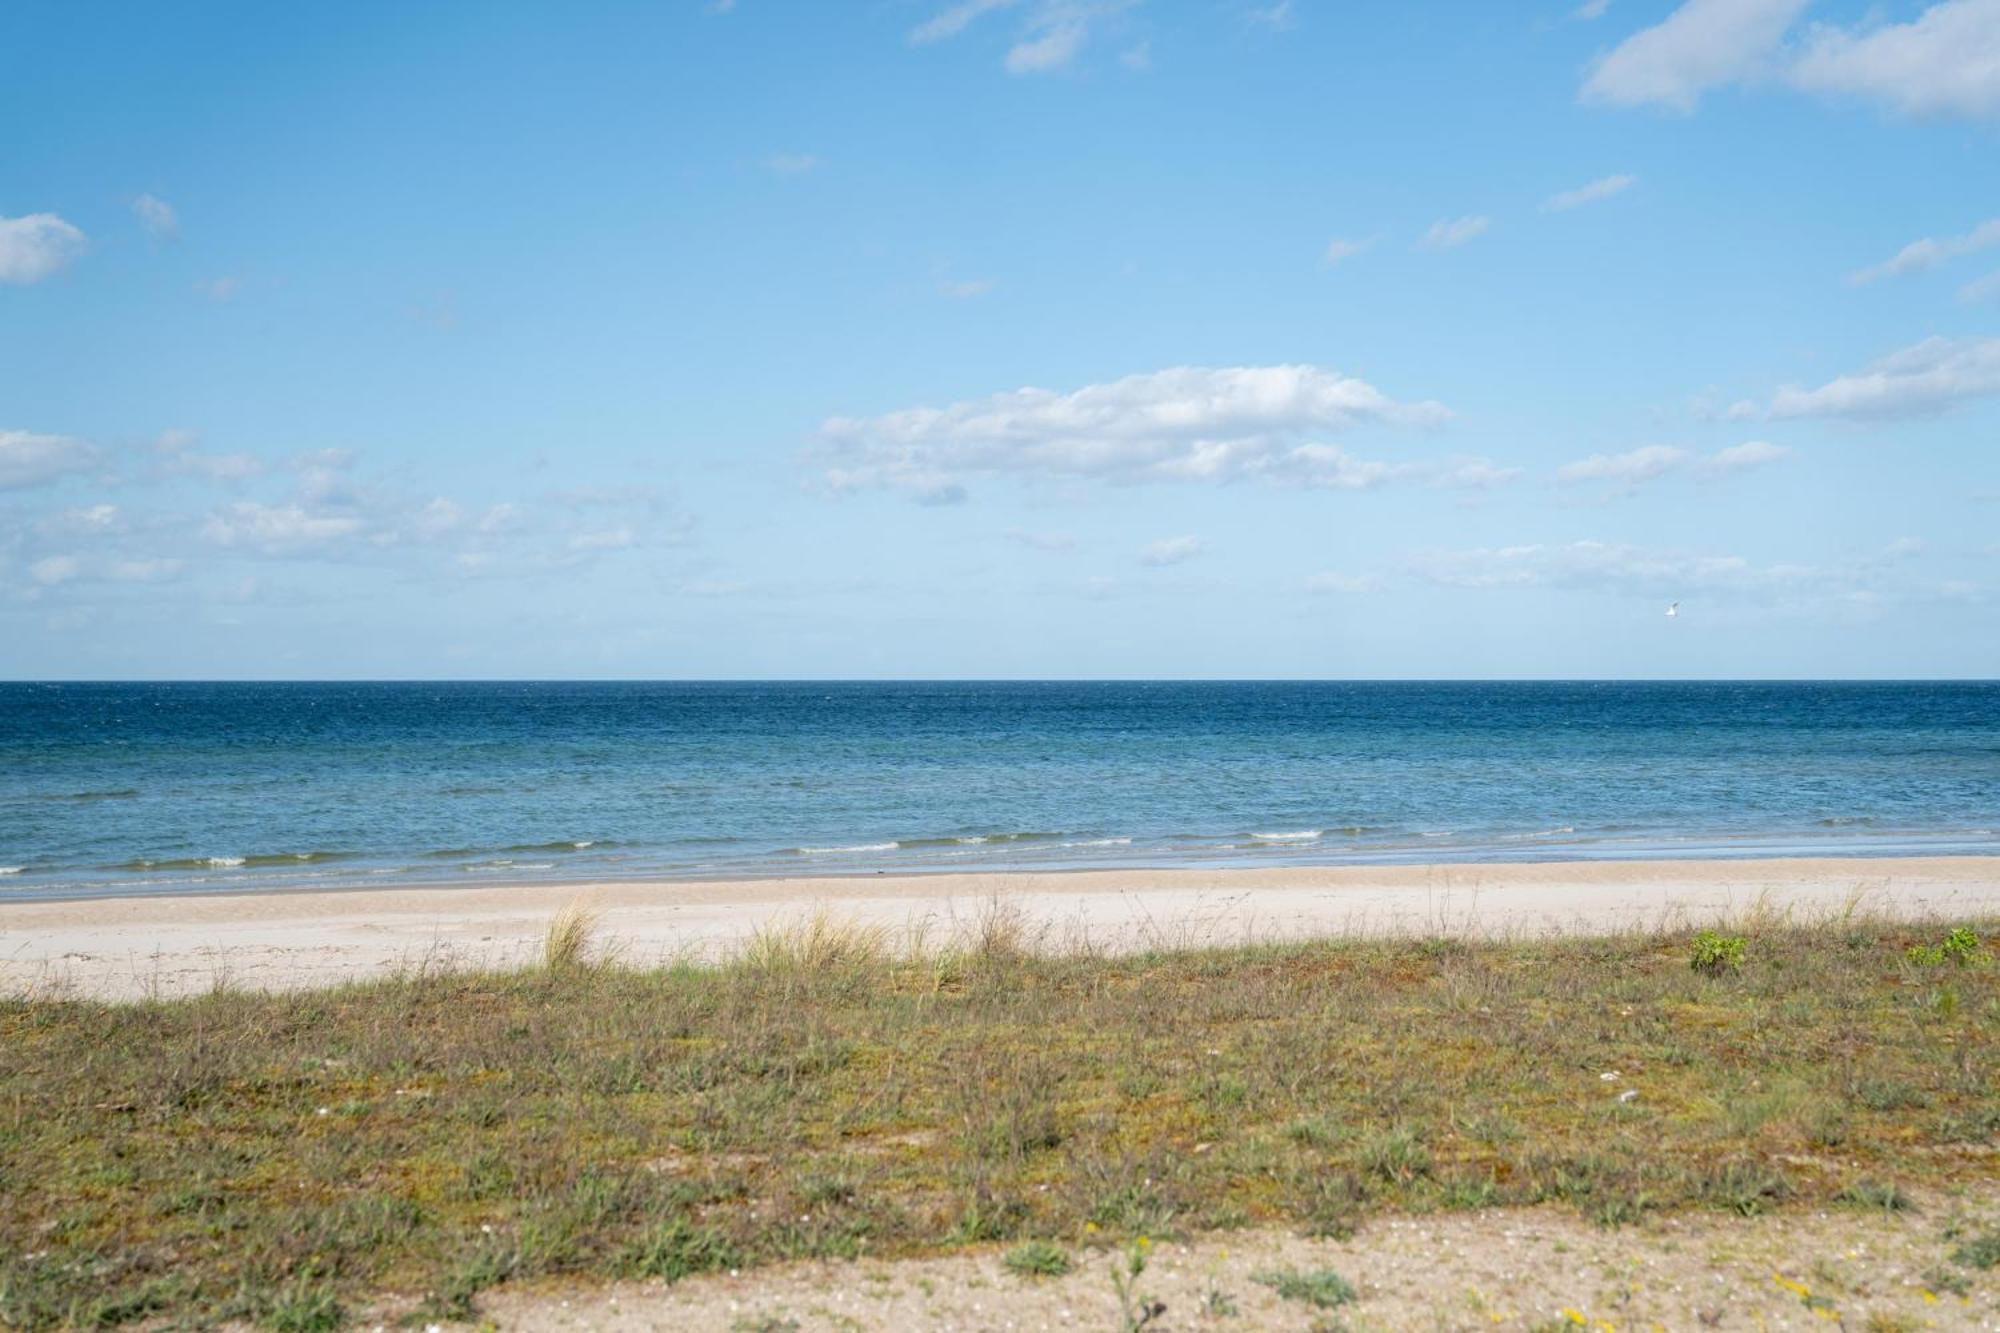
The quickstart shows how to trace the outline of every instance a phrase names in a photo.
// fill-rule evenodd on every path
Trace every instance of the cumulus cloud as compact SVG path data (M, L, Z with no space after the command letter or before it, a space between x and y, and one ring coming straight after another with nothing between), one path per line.
M174 429L163 433L155 442L155 452L161 459L160 470L164 475L196 477L213 482L239 482L261 475L265 469L264 460L247 453L211 454L202 452L198 447L199 437L192 431Z
M1156 541L1145 547L1140 556L1141 563L1149 567L1167 567L1182 563L1202 553L1204 544L1194 535L1182 535Z
M1951 339L1936 336L1880 359L1856 374L1841 376L1813 389L1791 384L1781 387L1766 406L1742 401L1728 411L1732 419L1840 418L1858 420L1903 418L1934 414L1964 400L2000 393L2000 337Z
M1704 466L1714 471L1726 473L1746 471L1781 461L1792 456L1792 449L1766 441L1754 440L1717 450L1704 461Z
M1816 25L1788 75L1793 85L1808 91L1864 97L1884 103L1900 113L1915 116L1950 115L1982 119L2000 114L2000 0L1941 0L1909 22L1884 24L1859 33L1828 25Z
M0 490L23 489L51 482L60 477L87 469L96 461L97 451L88 442L68 437L15 430L0 430Z
M1482 215L1469 215L1463 217L1435 222L1426 232L1420 243L1426 248L1435 249L1455 248L1463 245L1483 234L1490 228L1491 219Z
M82 231L55 214L40 213L14 218L0 217L0 283L26 285L41 281L64 268L84 251L88 241Z
M1637 177L1629 174L1614 174L1593 181L1574 189L1557 193L1543 203L1544 211L1564 211L1612 197L1626 190L1637 182Z
M1686 113L1694 109L1704 91L1749 79L1762 71L1808 0L1688 0L1663 21L1628 38L1596 63L1579 94L1584 102L1622 106L1657 104Z
M885 486L922 498L959 489L966 477L1006 475L1075 478L1112 482L1263 480L1285 485L1356 489L1389 479L1395 467L1354 458L1336 446L1309 437L1372 423L1421 426L1442 422L1449 414L1437 402L1400 403L1366 381L1311 365L1223 367L1184 366L1083 387L1068 393L1029 387L940 408L916 407L875 417L833 417L820 426L821 447L828 456L827 480L836 491Z
M1720 87L1770 80L1810 93L1859 97L1879 103L1901 114L1990 118L2000 113L2000 0L1939 0L1910 21L1849 27L1818 23L1788 47L1785 39L1809 0L1687 0L1665 20L1630 37L1596 63L1580 91L1581 101L1618 106L1656 105L1691 113L1704 93Z
M149 193L138 195L132 202L131 207L144 229L156 239L167 240L177 239L179 232L179 222L177 213L173 206Z
M1982 223L1963 235L1938 239L1926 237L1908 244L1889 260L1849 274L1850 284L1861 285L1928 269L1954 258L1979 251L2000 244L2000 217Z
M316 512L296 503L274 505L242 500L213 513L200 530L204 540L221 547L244 547L268 554L298 554L326 549L360 533L365 525L359 516Z

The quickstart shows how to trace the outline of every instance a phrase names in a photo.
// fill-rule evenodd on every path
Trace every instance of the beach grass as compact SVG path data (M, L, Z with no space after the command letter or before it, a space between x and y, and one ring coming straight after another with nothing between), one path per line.
M1663 1209L1908 1208L1912 1194L2000 1177L2000 976L1991 943L1999 922L1751 919L1728 925L1730 962L1688 928L1602 938L1337 940L1111 956L1047 943L1002 911L913 951L824 915L762 935L729 964L619 967L581 912L557 923L543 965L501 974L427 970L332 990L271 995L226 989L198 998L121 1005L29 996L0 1002L0 1318L11 1329L245 1320L282 1333L333 1329L352 1319L469 1320L494 1285L570 1276L662 1279L808 1256L896 1256L990 1243L1050 1271L1071 1252L1250 1224L1342 1235L1376 1215L1552 1202L1614 1227ZM1304 1300L1331 1302L1334 1278L1291 1275Z

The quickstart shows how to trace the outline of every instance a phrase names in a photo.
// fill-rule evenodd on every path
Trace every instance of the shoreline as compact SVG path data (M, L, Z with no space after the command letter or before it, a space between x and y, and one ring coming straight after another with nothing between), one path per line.
M820 912L887 931L897 943L944 941L1001 905L1047 946L1114 950L1213 946L1339 935L1442 934L1487 937L1609 933L1713 921L1760 911L1829 915L1852 909L1893 917L2000 914L2000 856L1952 856L1570 861L833 875L751 880L650 880L366 888L0 901L0 994L53 994L115 1000L195 994L221 984L273 990L307 989L415 969L507 967L534 960L551 917L578 902L596 913L598 939L629 965L725 957L758 930Z

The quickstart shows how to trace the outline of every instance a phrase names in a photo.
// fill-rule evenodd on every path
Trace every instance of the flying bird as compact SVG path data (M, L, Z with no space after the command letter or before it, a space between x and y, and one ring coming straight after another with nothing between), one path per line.
M1679 607L1680 603L1677 601L1670 604L1664 614L1670 618L1677 618L1679 613Z

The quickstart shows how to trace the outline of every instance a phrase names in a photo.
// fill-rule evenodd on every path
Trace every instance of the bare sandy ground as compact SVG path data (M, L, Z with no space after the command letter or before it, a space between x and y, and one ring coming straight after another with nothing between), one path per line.
M1147 1328L1176 1331L1569 1329L1582 1330L1816 1329L1891 1330L2000 1328L2000 1275L1953 1262L1945 1232L1954 1222L1991 1225L2000 1206L2000 1191L1984 1186L1956 1196L1931 1195L1912 1213L1786 1213L1749 1219L1710 1213L1664 1217L1612 1232L1594 1227L1570 1210L1538 1209L1379 1219L1346 1241L1314 1240L1266 1230L1156 1243L1138 1294L1166 1307ZM1105 1250L1070 1249L1076 1267L1063 1278L1023 1278L1006 1271L1000 1249L930 1260L799 1264L662 1283L495 1291L482 1298L482 1315L500 1329L545 1333L635 1333L639 1330L963 1331L1116 1330L1123 1325ZM1329 1310L1282 1298L1257 1277L1279 1270L1314 1271L1331 1268L1352 1285L1357 1299Z
M1913 916L2000 912L2000 857L1892 859L1799 859L1076 872L375 890L346 892L0 903L0 993L60 991L103 998L183 995L220 984L273 989L311 987L420 967L506 966L533 958L552 915L578 901L599 912L599 935L631 963L724 955L760 927L819 911L939 942L1003 901L1056 945L1085 943L1110 950L1366 933L1447 933L1520 936L1556 932L1601 933L1729 918L1760 910L1824 916L1858 903L1870 912Z

